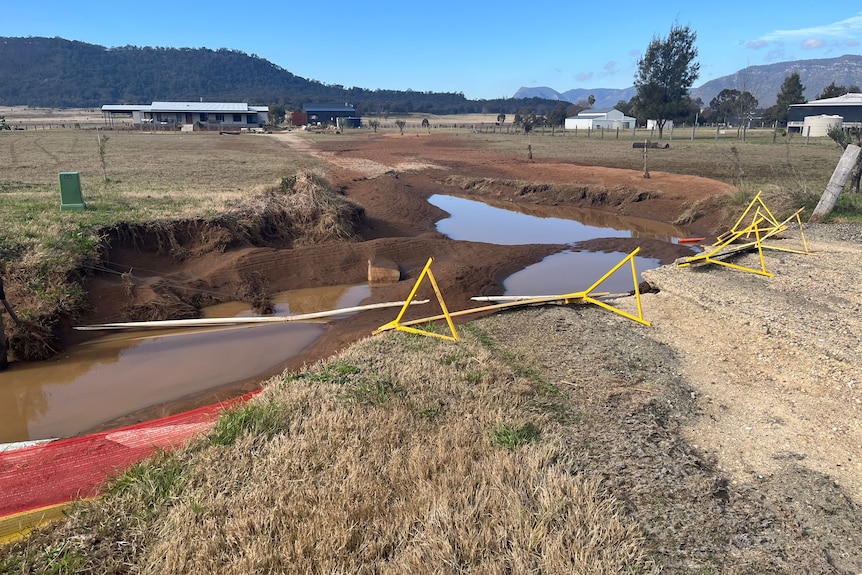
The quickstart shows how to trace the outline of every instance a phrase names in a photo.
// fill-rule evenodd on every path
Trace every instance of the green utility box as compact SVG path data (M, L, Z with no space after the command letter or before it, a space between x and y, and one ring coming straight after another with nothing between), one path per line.
M80 183L79 172L59 172L59 183L61 198L61 211L70 210L82 210L86 209L86 205L83 199Z

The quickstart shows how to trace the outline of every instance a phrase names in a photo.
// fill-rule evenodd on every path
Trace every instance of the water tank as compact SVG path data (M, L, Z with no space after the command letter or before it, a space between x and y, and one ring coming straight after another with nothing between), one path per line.
M802 136L819 137L825 137L830 127L834 125L840 128L843 124L843 117L838 115L820 115L816 116L805 116L802 132Z

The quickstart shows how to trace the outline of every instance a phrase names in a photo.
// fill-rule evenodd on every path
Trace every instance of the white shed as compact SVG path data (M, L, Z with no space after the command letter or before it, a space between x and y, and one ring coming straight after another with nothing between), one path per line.
M603 111L589 109L581 112L575 117L566 118L564 126L566 130L611 129L631 129L635 127L636 119L632 117L625 116L621 111L614 109Z
M646 128L649 130L658 130L659 128L658 124L658 120L647 120L647 124ZM672 120L666 120L663 127L663 131L672 131L674 124Z

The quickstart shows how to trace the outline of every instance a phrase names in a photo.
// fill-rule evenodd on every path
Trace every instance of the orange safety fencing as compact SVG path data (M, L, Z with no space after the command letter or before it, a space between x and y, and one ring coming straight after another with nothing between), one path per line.
M149 456L159 449L175 449L187 445L191 440L208 432L221 412L245 401L256 391L223 403L215 404L172 416L99 433L48 442L0 453L0 518L75 500L93 497L99 494L106 480Z

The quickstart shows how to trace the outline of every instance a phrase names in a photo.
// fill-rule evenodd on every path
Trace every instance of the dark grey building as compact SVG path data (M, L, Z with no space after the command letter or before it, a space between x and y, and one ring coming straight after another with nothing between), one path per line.
M788 119L788 130L801 131L805 123L805 118L817 116L842 116L844 127L862 127L862 93L849 93L838 97L815 100L807 103L790 105Z
M359 127L361 124L361 120L357 115L354 106L347 104L312 104L310 103L303 106L307 119L308 125L336 125L338 118L345 118L345 125L351 127Z

